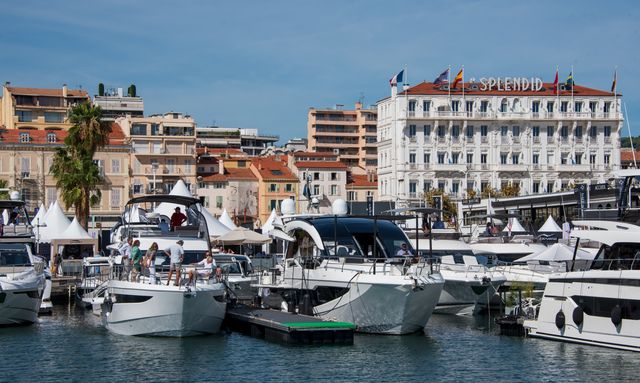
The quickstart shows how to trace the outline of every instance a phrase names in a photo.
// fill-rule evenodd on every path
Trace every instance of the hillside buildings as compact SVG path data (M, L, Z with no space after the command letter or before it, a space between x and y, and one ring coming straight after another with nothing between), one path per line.
M220 148L240 149L251 157L260 155L262 151L270 147L279 140L279 137L274 135L260 135L257 129L246 129L215 127L198 127L196 130L199 147L204 147L213 149Z
M561 84L557 93L553 84L538 82L538 87L519 90L512 79L511 86L501 86L488 87L481 83L464 83L449 91L448 84L437 85L425 82L398 92L394 85L391 89L391 96L378 102L378 171L380 199L394 201L406 205L423 199L425 190L440 189L456 198L465 198L469 191L481 192L487 188L500 189L507 185L518 186L521 195L554 192L568 189L579 183L603 183L612 176L612 172L620 167L620 131L623 121L620 109L620 96L611 92L575 85L571 88Z

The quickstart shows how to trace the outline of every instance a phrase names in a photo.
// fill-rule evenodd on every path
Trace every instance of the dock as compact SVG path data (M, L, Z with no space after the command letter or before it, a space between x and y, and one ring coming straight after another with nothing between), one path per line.
M288 344L303 344L307 345L340 344L349 345L353 344L355 325L351 323L326 321L315 317L304 315L273 310L244 307L229 308L226 315L226 324L231 330L269 341Z

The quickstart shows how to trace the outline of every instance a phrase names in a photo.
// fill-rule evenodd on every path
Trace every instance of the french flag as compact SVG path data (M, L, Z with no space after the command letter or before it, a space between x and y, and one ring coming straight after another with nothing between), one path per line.
M399 73L392 77L389 81L391 86L396 86L398 83L403 81L404 69L399 72Z

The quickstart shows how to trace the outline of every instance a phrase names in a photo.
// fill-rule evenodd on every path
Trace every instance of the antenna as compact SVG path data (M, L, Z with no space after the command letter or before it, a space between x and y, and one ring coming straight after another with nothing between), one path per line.
M364 105L364 101L365 97L364 96L364 92L360 92L359 98L359 102Z

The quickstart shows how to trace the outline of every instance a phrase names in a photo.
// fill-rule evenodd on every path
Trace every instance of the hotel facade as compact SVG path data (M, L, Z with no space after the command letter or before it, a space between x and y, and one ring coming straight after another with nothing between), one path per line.
M570 86L545 83L538 79L524 81L519 79L481 79L484 81L460 84L454 89L449 89L449 84L437 85L425 82L398 92L396 86L391 86L391 96L378 102L378 188L380 200L394 201L400 206L412 204L424 199L424 193L432 189L440 189L453 198L467 198L488 188L499 190L507 185L519 187L519 195L527 195L568 190L581 183L593 184L607 182L613 171L620 168L620 132L623 122L620 106L620 95L577 85Z

